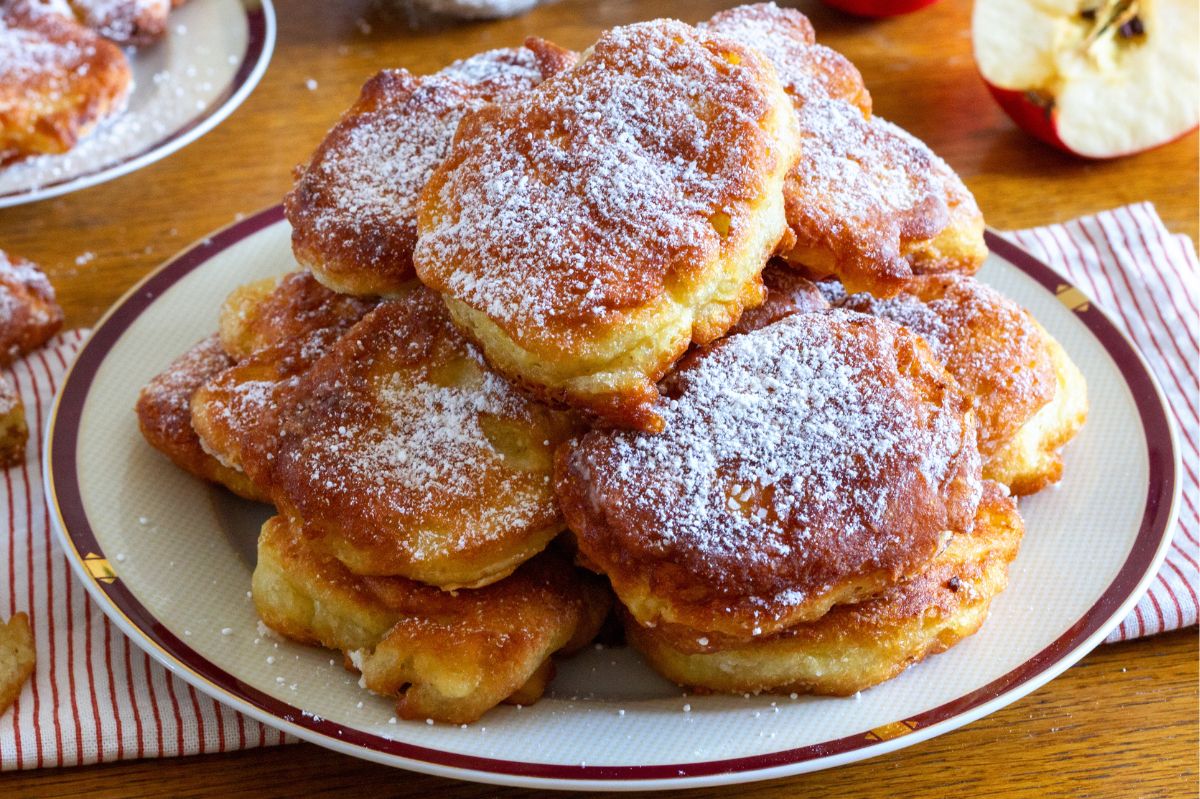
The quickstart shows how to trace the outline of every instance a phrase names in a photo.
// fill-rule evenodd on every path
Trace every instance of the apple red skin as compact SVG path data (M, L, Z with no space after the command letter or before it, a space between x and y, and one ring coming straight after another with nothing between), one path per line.
M1026 91L1000 88L984 80L995 100L1018 127L1041 141L1069 154L1078 155L1065 144L1057 134L1056 115L1054 111L1032 101Z
M1033 101L1026 91L1000 88L983 79L985 84L996 101L1017 126L1037 139L1061 151L1079 158L1094 160L1105 160L1134 154L1166 145L1189 134L1198 128L1192 127L1169 139L1144 148L1100 156L1083 154L1074 150L1061 139L1057 132L1057 113Z
M938 1L936 0L822 0L826 5L857 16L873 18L884 18L902 15L924 8Z

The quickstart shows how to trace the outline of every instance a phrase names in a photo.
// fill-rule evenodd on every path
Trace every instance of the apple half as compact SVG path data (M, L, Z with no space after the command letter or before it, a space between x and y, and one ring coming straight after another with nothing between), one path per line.
M993 96L1018 126L1039 139L1068 152L1090 158L1109 158L1138 152L1163 144L1195 129L1200 121L1200 6L1197 0L976 0L972 23L974 54L979 69Z

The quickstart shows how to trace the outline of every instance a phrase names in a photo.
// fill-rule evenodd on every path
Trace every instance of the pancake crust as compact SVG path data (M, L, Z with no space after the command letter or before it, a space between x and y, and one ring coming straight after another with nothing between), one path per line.
M969 277L955 275L922 276L911 281L905 292L889 300L879 300L867 294L854 294L841 302L842 307L886 318L903 325L924 338L967 394L972 397L980 426L979 447L984 459L984 474L987 478L989 457L1011 440L1030 419L1055 396L1055 367L1042 330L1028 312L992 288Z
M265 624L292 640L341 650L362 674L366 689L395 698L398 717L460 723L476 721L489 709L506 700L527 704L537 701L553 671L551 655L580 649L594 637L607 614L610 598L601 582L576 570L558 554L539 555L503 581L478 590L446 592L401 578L358 577L316 546L297 528L278 515L266 522L260 534L257 565L253 577L253 600Z
M474 110L463 118L450 153L424 189L414 261L420 279L444 296L453 319L481 348L492 365L543 398L585 409L613 424L652 431L660 428L655 383L692 342L707 343L725 333L744 308L761 302L759 272L786 232L781 181L796 157L795 116L770 64L752 49L676 22L663 20L613 29L602 36L575 68L559 73L520 98Z
M720 692L798 692L848 696L894 677L929 655L940 653L977 631L987 616L992 599L1006 588L1008 567L1017 554L1024 528L1014 501L995 483L986 483L973 533L956 535L925 571L862 603L838 606L815 622L794 626L772 637L737 648L703 653L682 652L655 632L625 618L628 639L661 674L684 686Z
M769 4L738 7L718 14L705 25L708 29L761 49L775 65L792 100L802 136L801 156L785 182L788 224L797 241L784 257L816 280L835 275L853 291L868 291L883 296L894 296L915 273L938 271L976 271L986 254L982 236L982 218L969 193L949 167L916 138L871 113L871 100L858 71L842 56L815 43L810 23L801 13Z
M0 249L0 366L7 366L17 359L41 347L58 332L63 323L63 311L57 303L54 289L45 275L30 261L9 255Z
M132 80L129 64L119 48L74 21L60 4L35 0L16 0L0 7L0 166L33 155L64 153L76 145L98 122L123 108Z
M202 479L223 485L238 495L251 500L267 501L267 497L241 471L222 464L204 449L192 426L190 404L193 394L206 382L232 366L235 362L221 347L218 337L214 335L201 341L174 361L140 391L135 408L143 438L179 467Z
M661 411L668 424L661 435L591 430L558 451L556 469L558 497L585 562L608 576L616 593L637 621L686 648L703 636L715 646L743 643L822 616L835 604L857 601L925 568L953 532L970 530L980 493L976 425L967 400L921 339L891 322L847 311L792 315L758 331L730 337L687 358L667 381Z
M228 464L240 466L289 518L299 520L356 574L397 575L447 588L475 587L499 580L545 547L564 526L550 480L554 447L577 429L573 416L532 402L484 366L476 350L456 331L437 295L421 287L399 298L385 301L331 345L282 346L260 352L210 382L192 399L193 424L208 449Z
M781 259L773 259L763 271L762 276L766 297L762 305L745 311L736 325L731 329L730 333L745 333L760 329L795 313L806 313L826 310L831 306L819 286L788 267Z
M337 294L319 283L310 272L299 271L275 278L268 278L239 287L228 296L221 309L219 325L221 345L226 353L236 360L241 360L259 351L284 343L304 338L317 330L331 330L340 333L352 326L377 304L374 300Z
M7 710L19 697L24 684L33 673L36 661L34 638L27 614L23 613L16 613L5 623L0 623L0 715L4 714Z
M574 62L575 55L541 40L532 40L527 47L489 51L455 63L433 75L419 77L402 70L384 70L366 82L358 99L319 145L308 164L299 169L295 186L285 199L295 257L329 287L342 293L391 295L403 290L415 277L412 261L419 196L434 168L445 158L462 115L491 102L517 96Z
M1041 334L1053 368L1055 384L1054 396L1007 442L989 455L983 471L989 478L1008 485L1013 494L1024 495L1035 493L1061 479L1063 470L1062 448L1079 432L1086 420L1089 405L1085 378L1058 342L1035 321L1035 325Z
M28 427L26 422L23 403L17 390L5 376L0 375L0 468L24 462L28 437Z

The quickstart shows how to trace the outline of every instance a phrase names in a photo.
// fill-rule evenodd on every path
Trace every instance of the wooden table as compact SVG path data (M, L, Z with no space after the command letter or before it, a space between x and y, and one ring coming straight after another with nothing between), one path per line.
M567 0L513 20L412 33L401 15L360 0L286 0L280 3L280 36L272 65L259 88L231 118L198 142L157 164L99 187L33 205L0 211L0 246L41 263L57 286L71 325L89 326L129 285L185 245L243 214L277 202L290 186L290 169L306 157L367 77L379 68L402 66L421 73L479 50L518 43L534 33L570 47L583 49L605 27L664 14L698 22L729 3L704 0L652 2ZM1146 640L1102 647L1064 675L1020 702L958 731L884 757L831 771L735 789L700 791L698 795L851 797L883 795L1185 797L1197 794L1197 635L1193 629ZM994 228L1013 228L1053 222L1135 201L1152 200L1171 230L1197 237L1197 135L1151 152L1114 162L1083 162L1042 147L1014 128L989 98L975 71L970 51L969 0L946 0L930 9L891 21L862 22L805 2L822 41L846 53L862 69L879 113L923 138L964 176ZM392 771L303 744L262 751L16 774L0 777L0 796L226 796L232 793L274 796L321 793L459 797L528 794ZM86 266L75 265L78 255L96 254Z

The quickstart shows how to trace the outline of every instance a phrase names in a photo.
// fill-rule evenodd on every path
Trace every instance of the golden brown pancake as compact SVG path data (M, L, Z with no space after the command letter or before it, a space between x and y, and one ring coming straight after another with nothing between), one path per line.
M4 714L19 696L23 686L34 670L36 659L34 647L34 638L26 613L16 613L5 623L0 623L0 715Z
M268 501L268 492L254 485L235 464L217 459L204 446L192 426L191 398L202 386L239 362L263 350L279 348L270 360L286 363L288 369L297 370L308 364L342 333L375 306L375 302L336 294L315 281L309 273L297 272L277 278L269 278L237 288L226 300L220 314L220 335L205 339L178 358L141 390L136 408L141 430L147 441L183 469L203 479L219 483L245 498Z
M761 49L776 67L792 99L802 136L801 157L786 180L787 220L797 242L783 256L815 280L835 275L853 291L868 291L881 296L893 296L915 272L976 270L984 257L982 218L970 195L955 174L921 142L885 120L871 115L871 101L857 70L844 57L816 43L808 20L797 11L762 3L721 12L705 24L707 29Z
M979 441L984 477L1004 484L1017 495L1032 493L1061 478L1061 449L1081 427L1087 411L1086 386L1081 375L1065 353L1028 312L987 285L965 276L948 274L916 277L903 293L884 301L860 293L836 302L843 307L888 318L922 336L973 401L979 423Z
M57 303L54 289L45 275L31 261L8 255L0 249L0 366L4 366L44 345L63 325L63 311Z
M31 0L17 0L0 6L0 165L34 155L63 153L70 149L100 121L122 109L132 81L129 64L119 48L74 21L58 4Z
M421 190L448 151L461 117L470 110L501 99L515 97L574 62L575 55L541 40L532 40L527 47L489 51L455 63L431 76L415 76L404 70L383 70L365 84L359 98L325 137L306 166L299 170L295 186L284 201L293 230L293 250L299 262L310 268L322 282L341 293L393 295L414 279L412 253L416 240L416 218Z
M501 579L542 549L564 527L550 480L554 447L576 429L573 416L534 403L485 367L477 352L453 327L438 296L420 287L399 298L384 301L329 347L277 347L259 352L204 386L192 400L193 424L208 450L230 465L241 467L290 519L301 520L312 534L356 574L402 576L446 588L480 586Z
M0 375L0 468L24 462L28 432L23 403L17 390L5 376Z
M222 347L232 358L239 360L278 344L301 339L318 330L333 330L340 333L352 326L376 305L375 300L337 294L321 284L308 272L301 271L262 280L239 287L228 296L221 309L219 327Z
M934 274L950 272L973 274L981 267L989 253L984 238L985 225L983 216L973 196L959 177L943 159L933 155L934 172L940 181L948 210L948 223L940 232L930 238L906 240L902 245L902 252L915 274Z
M922 336L960 385L973 399L980 424L979 447L984 459L1015 434L1055 393L1054 367L1039 328L1028 312L990 287L969 277L949 275L916 278L905 292L885 301L866 294L855 294L840 302L842 307L890 319Z
M505 579L482 589L447 592L399 577L357 577L313 543L296 527L279 515L267 521L260 535L252 589L256 608L265 624L290 639L340 650L362 674L366 689L395 698L398 717L458 723L473 722L502 701L535 703L554 671L550 655L578 650L594 637L607 614L610 598L601 581L579 572L558 554L543 553Z
M985 463L985 473L990 478L1007 485L1014 494L1027 496L1061 480L1063 469L1062 448L1078 433L1086 420L1089 405L1085 378L1059 343L1036 322L1053 367L1055 387L1053 398L1045 405L1011 438L990 454Z
M682 652L661 636L626 617L627 639L644 654L656 671L683 686L721 692L799 692L847 696L894 677L931 654L941 653L978 630L987 616L992 599L1006 587L1008 566L1017 554L1024 528L1014 501L995 483L986 483L972 533L955 535L948 546L923 572L863 602L838 606L816 621L791 627L772 637L723 651Z
M702 637L717 647L743 643L822 616L835 604L857 601L924 570L952 533L970 530L980 492L979 459L970 404L921 339L889 321L839 310L791 315L761 330L734 336L689 356L664 384L664 432L658 435L595 429L559 450L556 466L558 497L586 564L609 576L617 595L637 621L686 648Z
M453 319L481 348L492 365L542 398L585 409L618 426L658 430L656 382L693 341L704 344L724 334L745 308L761 301L760 271L786 232L781 181L796 157L795 116L770 64L752 49L676 22L663 20L617 28L605 33L577 66L552 77L521 97L474 110L463 118L450 152L424 190L414 262L420 279L444 296Z
M143 437L179 467L202 479L223 485L235 493L248 499L264 501L268 499L241 471L222 464L204 449L192 426L190 404L193 394L206 382L232 366L235 362L221 347L218 337L214 335L201 341L174 361L140 391L135 410Z

